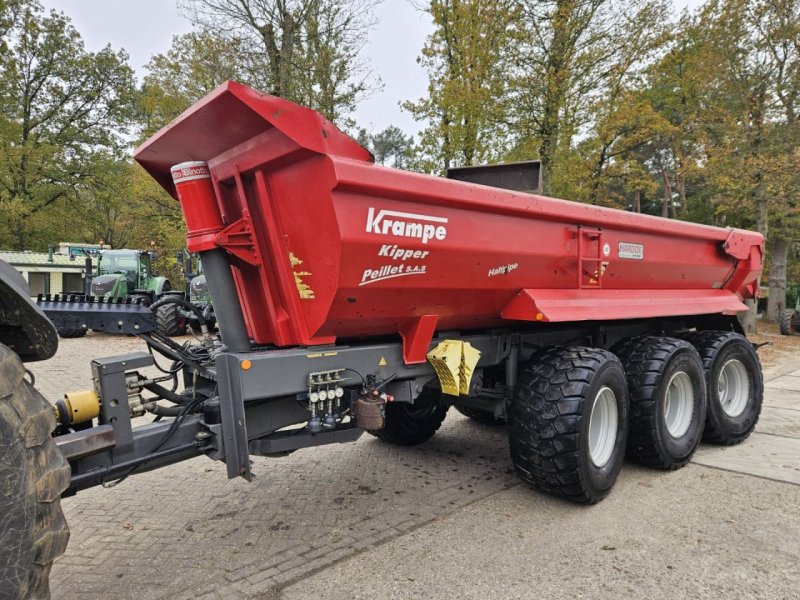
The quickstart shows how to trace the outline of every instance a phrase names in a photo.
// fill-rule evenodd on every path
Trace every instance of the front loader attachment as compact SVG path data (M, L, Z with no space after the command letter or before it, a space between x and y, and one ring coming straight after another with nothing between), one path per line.
M155 314L137 299L105 299L78 294L52 295L37 296L37 304L53 323L59 332L67 331L94 330L108 333L125 334L148 333L155 331L157 327Z

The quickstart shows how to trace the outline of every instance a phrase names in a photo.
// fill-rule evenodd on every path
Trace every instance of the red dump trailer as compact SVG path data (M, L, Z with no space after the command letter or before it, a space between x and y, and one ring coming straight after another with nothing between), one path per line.
M250 455L275 456L309 447L357 440L365 430L387 443L410 445L426 442L438 431L451 407L480 423L503 424L509 431L511 462L521 477L540 490L582 503L598 502L612 489L625 457L659 469L677 469L689 461L701 440L732 445L748 437L760 415L764 381L755 348L744 336L736 316L757 293L764 243L759 233L685 223L375 166L369 153L316 112L229 81L195 105L136 150L135 159L180 203L187 226L187 247L200 256L219 327L218 337L204 331L200 344L179 344L140 323L130 330L146 342L150 350L92 361L93 389L68 393L58 403L55 442L48 437L54 413L24 378L18 355L30 361L49 357L56 350L56 334L10 269L0 266L0 387L16 408L0 412L0 431L16 432L25 442L14 467L22 480L42 484L23 501L0 506L1 511L39 528L26 514L41 514L54 542L46 552L31 545L26 551L41 564L29 576L39 579L67 541L56 500L66 485L72 492L203 454L226 463L228 476L251 478ZM161 376L147 375L157 353L171 361ZM161 420L133 428L132 418L150 413ZM71 465L45 465L44 455L67 459Z
M561 323L736 313L747 309L740 300L754 297L761 267L763 240L756 232L709 227L422 175L374 165L369 153L315 112L231 82L206 98L136 151L136 160L174 196L179 197L170 169L188 161L202 161L210 173L206 195L190 188L182 199L191 251L217 247L229 251L249 336L255 343L282 347L336 343L337 339L357 339L399 333L404 341L406 362L423 362L434 331L504 327L521 322ZM190 163L177 174L206 168Z

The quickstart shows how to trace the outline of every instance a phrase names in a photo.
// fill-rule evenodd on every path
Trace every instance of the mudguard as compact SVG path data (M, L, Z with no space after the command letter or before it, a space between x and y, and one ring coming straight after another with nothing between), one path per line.
M57 350L58 340L56 329L41 309L32 301L28 284L19 272L0 259L0 342L13 350L24 361L44 360L53 356Z

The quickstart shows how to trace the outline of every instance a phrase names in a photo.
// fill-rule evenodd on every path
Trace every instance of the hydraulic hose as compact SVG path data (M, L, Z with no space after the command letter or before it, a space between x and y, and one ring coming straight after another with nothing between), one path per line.
M167 407L159 405L155 401L152 401L141 404L146 411L161 417L174 417L179 415L184 408L181 406L171 406Z
M153 382L154 383L146 383L143 388L155 394L161 398L180 406L185 404L190 400L158 384Z
M150 305L150 309L154 311L160 307L169 304L176 304L192 312L198 319L203 333L207 333L207 321L202 310L197 307L176 294L166 295Z

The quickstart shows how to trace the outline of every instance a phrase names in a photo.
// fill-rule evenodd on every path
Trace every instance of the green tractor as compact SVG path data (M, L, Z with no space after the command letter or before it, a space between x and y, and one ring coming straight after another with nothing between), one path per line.
M209 329L213 330L216 323L210 294L205 276L202 270L202 265L196 257L186 252L178 254L178 259L182 262L185 279L187 283L187 296L190 303L201 311ZM184 310L188 325L195 333L200 331L200 320L192 312ZM191 268L196 264L196 272Z
M155 252L122 249L104 251L100 257L97 272L88 286L88 297L91 302L114 304L126 303L153 307L159 330L169 336L185 334L188 320L177 304L157 302L168 295L183 296L182 292L173 290L171 283L166 277L154 275L151 262L156 258ZM88 322L82 310L87 296L79 296L70 300L66 307L60 306L58 320L51 314L52 306L44 309L55 323L60 337L65 338L83 337L89 329L113 332L113 324L93 323ZM70 312L69 307L73 306L74 310Z

